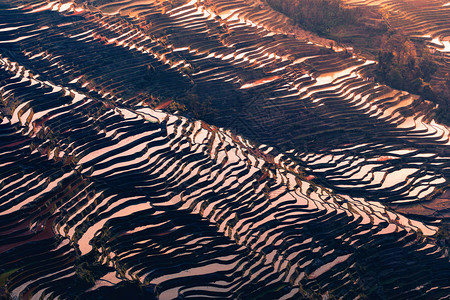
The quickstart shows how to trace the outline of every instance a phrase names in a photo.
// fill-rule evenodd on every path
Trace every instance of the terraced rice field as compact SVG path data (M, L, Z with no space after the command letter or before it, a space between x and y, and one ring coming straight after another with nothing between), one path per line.
M448 249L431 238L442 223L448 222L448 201L442 201L449 180L449 129L432 119L433 103L367 80L364 71L372 62L285 35L287 18L255 1L134 1L74 3L0 0L0 274L1 292L17 299L61 298L138 298L149 299L200 298L285 299L335 297L342 298L438 299L448 297L450 270ZM174 101L187 106L201 121L189 114L164 112Z

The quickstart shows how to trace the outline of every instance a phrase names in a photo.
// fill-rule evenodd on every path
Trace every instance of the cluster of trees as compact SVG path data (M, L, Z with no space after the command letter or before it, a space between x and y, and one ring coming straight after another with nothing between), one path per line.
M433 86L433 90L434 94L438 100L440 106L436 114L436 119L440 122L444 123L450 127L450 77L448 73L446 73L447 79L444 81L442 81Z
M351 44L359 49L371 54L372 57L376 56L380 43L381 36L387 31L387 26L383 21L382 14L374 8L361 6L362 7L351 7L347 6L340 0L267 0L268 4L278 11L286 15L295 21L295 23L308 30L341 43Z
M429 100L436 101L436 96L433 89L429 83L433 75L437 69L437 65L425 45L416 45L406 37L396 33L391 34L383 37L378 56L379 63L376 72L377 79L390 85L395 88L408 91L420 95Z
M383 36L378 55L378 64L374 74L377 80L386 84L394 88L404 90L422 96L422 98L433 102L439 104L439 108L436 112L436 119L446 124L450 124L449 106L450 102L450 79L443 81L435 81L431 83L432 76L438 69L438 64L424 43L414 43L406 37L398 33L391 32L387 35Z
M277 10L285 14L302 26L312 31L324 34L329 33L331 28L343 24L352 24L355 20L355 10L345 9L341 1L342 0L294 0L290 1L282 0L267 0L268 4Z

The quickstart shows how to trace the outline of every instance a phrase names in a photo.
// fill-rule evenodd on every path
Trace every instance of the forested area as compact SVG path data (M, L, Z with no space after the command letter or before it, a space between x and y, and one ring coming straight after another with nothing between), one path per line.
M380 80L390 84L393 88L408 90L413 93L421 95L427 99L434 100L436 97L429 83L433 74L437 69L437 65L434 61L429 51L422 45L415 46L415 44L405 37L399 34L392 34L388 36L383 36L382 42L378 56L379 64L377 70L377 75Z
M373 37L373 33L384 33L388 28L383 24L381 14L375 10L367 7L350 8L344 6L341 0L297 0L293 1L279 0L267 0L268 4L278 11L283 13L293 19L296 23L304 28L340 42L355 42L365 44L370 47L372 47L381 41L375 38L367 39L367 35Z
M355 12L344 8L340 0L296 0L292 1L278 0L268 0L267 2L275 9L286 14L298 23L310 30L324 34L329 32L334 27L343 24L352 24L356 19Z
M391 32L383 36L378 55L378 64L375 72L375 76L378 81L385 83L394 88L407 91L421 96L425 99L440 105L436 116L439 121L448 124L450 121L448 114L448 106L450 99L450 80L432 82L433 76L437 71L439 67L437 59L433 57L428 48L423 42L414 42L399 33Z

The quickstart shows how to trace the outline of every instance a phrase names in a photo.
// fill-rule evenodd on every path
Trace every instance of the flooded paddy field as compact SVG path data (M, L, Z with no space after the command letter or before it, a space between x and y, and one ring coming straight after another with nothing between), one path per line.
M440 299L449 296L450 265L445 240L435 238L443 223L448 225L449 129L431 117L437 105L417 96L381 85L368 79L364 70L375 62L344 52L339 52L286 33L286 17L259 3L238 0L232 1L0 1L0 286L0 293L16 299L74 299L125 298L130 295L145 299L203 298L282 299L335 297L340 298Z

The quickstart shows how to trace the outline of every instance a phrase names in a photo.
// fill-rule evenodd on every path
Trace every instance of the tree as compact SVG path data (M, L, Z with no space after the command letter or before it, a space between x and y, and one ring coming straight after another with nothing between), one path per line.
M404 80L402 75L398 69L391 69L388 74L386 78L388 83L390 83L391 86L398 89L402 89L403 87Z
M410 87L412 92L416 94L421 94L422 92L424 82L423 81L421 78L415 78L415 79L411 81Z

